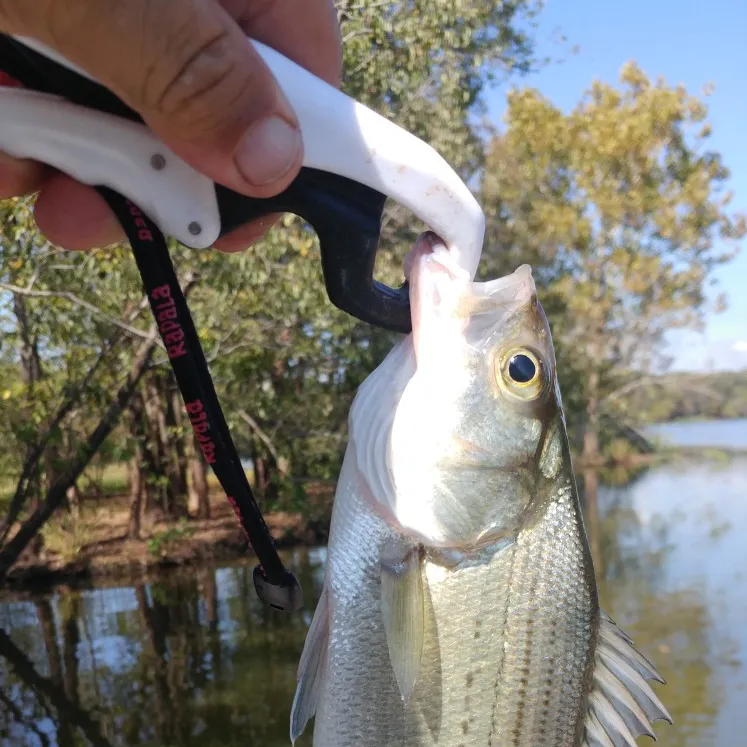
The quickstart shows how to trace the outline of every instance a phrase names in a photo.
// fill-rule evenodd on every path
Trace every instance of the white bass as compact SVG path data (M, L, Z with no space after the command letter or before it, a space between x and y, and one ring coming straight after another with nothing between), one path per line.
M350 438L336 490L323 591L303 649L291 719L291 740L295 741L314 716L314 747L634 747L637 735L653 736L652 721L671 718L646 680L664 681L632 642L599 607L595 577L572 468L550 332L528 265L492 282L474 282L451 261L447 251L425 235L408 258L413 328L360 387L350 412Z

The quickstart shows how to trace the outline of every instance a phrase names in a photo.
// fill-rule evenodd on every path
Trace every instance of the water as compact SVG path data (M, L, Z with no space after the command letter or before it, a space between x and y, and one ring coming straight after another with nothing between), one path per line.
M657 437L680 446L693 447L717 447L731 449L747 450L747 418L722 421L699 421L665 423L648 426L645 430L647 435Z
M57 588L50 592L0 601L0 745L99 745L287 747L289 711L295 684L296 666L323 578L324 550L297 550L286 557L298 574L307 596L303 613L288 617L267 609L257 602L251 583L251 564L242 562L174 572L139 583ZM668 684L657 688L675 720L674 727L658 722L659 745L736 747L744 744L744 718L747 702L747 456L721 463L698 461L652 469L634 479L599 488L599 522L588 530L596 533L601 600L606 610L628 629L644 652L655 660ZM307 734L297 744L311 745ZM690 423L683 438L692 438Z

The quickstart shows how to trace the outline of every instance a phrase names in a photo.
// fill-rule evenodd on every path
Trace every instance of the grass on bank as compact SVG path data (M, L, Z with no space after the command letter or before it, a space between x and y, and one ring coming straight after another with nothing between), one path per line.
M97 498L115 497L127 494L129 487L127 464L113 464L85 472L77 484L83 496L93 496ZM15 477L0 475L0 515L5 513L16 487ZM209 490L219 489L219 483L212 471L208 471L208 486ZM253 472L248 468L245 472L249 481L253 485Z
M64 564L72 563L84 553L85 548L105 536L127 511L129 486L127 464L112 464L105 467L86 471L77 484L84 498L78 516L65 511L59 511L42 528L41 535L45 552L55 556ZM190 538L194 531L183 519L163 528L154 528L146 541L148 553L154 557L162 556L177 541ZM0 517L6 513L17 484L13 479L0 476ZM221 489L213 473L208 473L208 488L211 494ZM253 483L252 470L245 470L248 480Z

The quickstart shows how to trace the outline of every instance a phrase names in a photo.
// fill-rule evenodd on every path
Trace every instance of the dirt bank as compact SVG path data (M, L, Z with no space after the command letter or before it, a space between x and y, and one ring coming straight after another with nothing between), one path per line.
M235 558L253 554L230 506L222 493L216 491L211 497L211 519L184 518L177 521L156 520L143 530L143 539L127 538L128 504L126 497L109 497L86 507L85 511L77 521L66 515L57 516L43 533L43 546L39 555L26 550L3 584L7 587L18 588L62 582L74 578L101 576L127 577L165 567L194 564L210 560ZM278 547L305 545L310 546L326 542L328 524L323 510L320 518L309 520L300 513L280 512L266 514L265 518Z

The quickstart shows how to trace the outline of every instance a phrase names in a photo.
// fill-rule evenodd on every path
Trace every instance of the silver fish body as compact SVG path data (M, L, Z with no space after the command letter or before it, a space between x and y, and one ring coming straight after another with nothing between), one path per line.
M493 284L475 284L459 278L446 262L421 248L413 267L414 336L401 341L361 388L350 414L350 438L335 496L324 588L302 655L290 733L294 741L313 715L315 747L543 747L633 745L636 735L653 733L650 721L670 717L645 680L661 678L625 635L599 608L593 569L571 466L549 330L527 267Z

